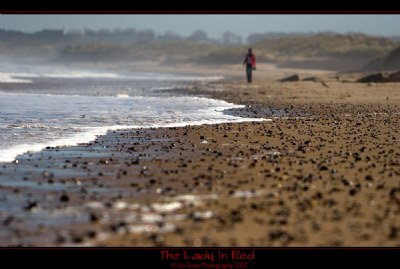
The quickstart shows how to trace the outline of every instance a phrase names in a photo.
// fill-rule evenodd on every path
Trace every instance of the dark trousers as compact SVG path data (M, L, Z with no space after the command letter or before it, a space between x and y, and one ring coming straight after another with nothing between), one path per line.
M250 65L246 65L246 71L247 81L248 83L252 82L252 66Z

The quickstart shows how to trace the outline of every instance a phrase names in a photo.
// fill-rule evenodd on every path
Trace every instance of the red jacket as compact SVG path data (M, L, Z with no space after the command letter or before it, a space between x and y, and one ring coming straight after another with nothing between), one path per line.
M253 54L249 55L249 53L247 54L246 55L243 63L247 65L247 64L251 64L251 65L254 69L256 66L256 62L255 55ZM250 60L249 58L250 56Z
M251 63L253 68L257 67L256 66L256 61L255 56L253 53L251 56Z

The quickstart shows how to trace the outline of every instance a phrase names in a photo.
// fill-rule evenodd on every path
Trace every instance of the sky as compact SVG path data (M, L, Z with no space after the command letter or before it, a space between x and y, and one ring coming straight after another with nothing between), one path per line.
M162 34L168 31L173 31L182 36L187 36L197 30L205 30L210 38L218 38L226 31L230 31L245 38L252 33L283 32L313 32L332 31L340 33L357 32L374 35L389 36L400 36L400 14L378 14L374 15L366 14L345 14L335 15L329 14L325 15L321 14L315 15L299 14L245 14L241 15L221 14L195 14L191 15L155 14L103 15L98 14L82 15L50 15L42 14L18 15L0 14L0 29L18 30L26 32L35 32L44 29L63 29L67 31L73 29L83 29L88 28L93 30L118 28L123 29L134 28L138 30L152 30L157 34Z

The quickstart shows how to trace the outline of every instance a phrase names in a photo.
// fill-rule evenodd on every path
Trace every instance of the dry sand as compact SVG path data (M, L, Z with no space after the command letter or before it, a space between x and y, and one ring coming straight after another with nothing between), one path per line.
M32 182L31 186L1 186L0 190L5 204L14 203L15 210L2 210L0 232L4 245L99 246L399 246L400 232L400 134L400 90L398 84L362 84L342 81L353 81L356 74L342 75L340 81L333 74L317 73L321 81L275 82L285 74L273 76L264 72L255 72L255 82L249 85L241 77L213 83L199 83L178 92L216 98L247 106L229 113L273 120L262 122L192 126L177 128L146 129L112 132L92 143L75 147L47 149L37 154L26 155L16 164L7 164L0 168L1 177L11 177L22 182ZM77 225L53 216L72 216ZM45 218L57 219L53 223Z
M77 66L89 68L99 68L103 69L126 70L141 72L159 72L190 75L222 76L241 78L245 75L244 68L240 62L234 65L199 65L187 63L187 64L164 65L161 61L136 61L134 62L97 62L96 64L90 63L74 63L73 66ZM318 69L280 68L274 63L258 63L255 75L265 78L274 79L278 77L286 76L295 73L303 74L304 76L333 74L336 72Z

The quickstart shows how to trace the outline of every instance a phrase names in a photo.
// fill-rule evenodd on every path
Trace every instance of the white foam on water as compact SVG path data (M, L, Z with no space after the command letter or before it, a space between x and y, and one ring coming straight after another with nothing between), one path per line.
M0 83L32 83L32 80L24 79L22 79L14 78L12 73L0 73Z
M28 152L37 152L47 147L70 146L91 142L99 136L104 135L109 131L127 129L173 127L179 127L191 125L214 124L230 122L261 121L265 119L244 118L223 114L224 109L240 108L244 106L231 104L223 101L200 97L135 97L125 96L121 97L103 96L72 96L56 95L1 93L0 105L4 108L0 108L0 127L4 133L0 135L4 140L2 144L0 141L0 162L12 162L18 155ZM14 139L14 145L8 146L4 141ZM15 102L11 106L10 102Z
M56 66L22 66L2 62L0 66L0 83L32 83L27 86L16 85L4 92L0 86L0 162L11 162L16 160L17 156L29 152L37 152L47 147L70 146L90 142L112 130L147 128L178 127L191 125L214 124L229 122L260 121L264 119L244 118L223 114L223 110L244 107L222 101L203 97L173 96L163 96L162 90L172 89L171 84L179 85L178 81L208 81L221 79L223 76L188 76L167 74L130 72L118 73L113 71L91 70ZM93 80L77 80L81 78L101 78L101 81ZM42 79L40 83L35 83L38 78ZM50 84L45 83L49 78ZM53 80L58 77L62 80Z
M125 93L120 93L115 96L118 98L129 98L129 95Z
M141 81L215 81L223 79L223 76L199 76L179 75L167 74L145 73L129 73L121 74L103 71L92 71L76 69L63 68L57 67L58 68L48 69L44 68L36 70L32 70L32 72L21 72L15 71L9 72L0 70L0 83L33 83L33 79L38 78L45 78L76 79L80 79L84 78L89 79L95 79L99 78L104 79L119 79ZM170 87L155 87L151 90L165 90L170 89Z
M18 155L29 152L31 153L40 151L47 147L70 146L77 145L81 143L93 141L98 135L104 134L108 131L103 128L98 128L98 130L94 132L80 133L73 136L68 137L42 143L26 144L21 144L4 149L0 149L0 162L11 162L15 160Z

